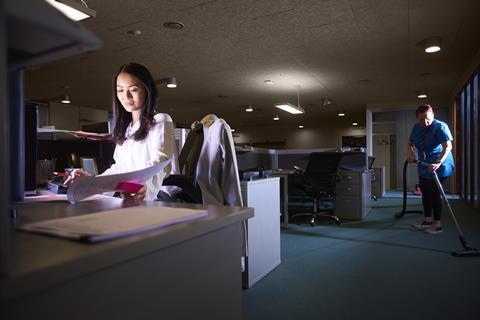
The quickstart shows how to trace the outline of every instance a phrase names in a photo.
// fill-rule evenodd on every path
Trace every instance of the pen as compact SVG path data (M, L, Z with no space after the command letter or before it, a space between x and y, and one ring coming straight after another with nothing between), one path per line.
M70 176L70 174L58 172L53 172L53 174L57 176L68 177Z

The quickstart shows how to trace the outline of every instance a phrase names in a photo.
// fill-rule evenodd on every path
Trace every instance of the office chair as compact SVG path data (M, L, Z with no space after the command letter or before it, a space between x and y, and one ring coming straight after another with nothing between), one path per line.
M335 191L336 183L339 178L338 169L340 161L342 157L342 153L332 152L318 152L310 154L306 170L295 168L298 173L288 178L292 181L289 187L289 194L288 198L289 206L289 210L299 206L303 208L307 206L313 207L313 212L293 214L292 219L301 216L306 216L310 217L310 224L314 226L318 217L323 216L334 220L337 224L341 223L340 219L333 214L335 207Z
M163 181L162 185L167 186L176 186L182 189L173 196L173 197L160 191L158 196L159 200L166 201L176 201L177 199L182 202L193 203L203 203L201 190L196 180L196 171L198 159L201 151L204 139L203 126L201 123L196 123L188 135L179 156L179 169L182 174L174 174L170 175Z
M371 183L373 184L376 180L375 172L372 167L375 159L376 158L372 156L368 156L368 169L370 170L371 176ZM371 197L374 201L377 201L378 200L376 196L375 196L372 192Z
M242 206L239 177L235 151L230 127L224 120L211 114L206 116L199 122L195 122L192 126L192 130L188 135L179 157L179 164L182 175L171 175L164 181L163 185L174 185L180 187L183 191L175 197L186 202L197 203L236 206Z

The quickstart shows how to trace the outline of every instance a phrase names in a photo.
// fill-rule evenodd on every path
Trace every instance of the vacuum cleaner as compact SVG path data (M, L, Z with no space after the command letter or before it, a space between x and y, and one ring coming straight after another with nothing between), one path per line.
M404 164L403 171L403 198L402 211L399 212L394 215L395 218L399 218L403 217L406 213L423 213L423 210L406 210L407 202L407 167L410 161L406 160Z
M466 239L462 230L449 203L441 183L436 172L433 170L432 174L439 191L440 191L443 201L447 206L451 216L455 224L459 238L464 250L452 252L452 256L459 257L480 256L480 252L478 249L474 248L468 246ZM413 161L422 165L429 166L429 164L421 161Z

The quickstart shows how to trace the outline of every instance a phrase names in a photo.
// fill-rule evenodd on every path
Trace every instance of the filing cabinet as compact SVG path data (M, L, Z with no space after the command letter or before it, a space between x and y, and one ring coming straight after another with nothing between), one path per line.
M367 171L340 171L340 181L337 182L336 187L335 213L340 219L355 220L361 220L368 214L371 208L371 187L372 183L371 173L368 169Z
M385 167L383 166L381 167L377 167L371 168L374 170L375 174L375 180L372 184L372 194L379 198L384 196L385 194Z

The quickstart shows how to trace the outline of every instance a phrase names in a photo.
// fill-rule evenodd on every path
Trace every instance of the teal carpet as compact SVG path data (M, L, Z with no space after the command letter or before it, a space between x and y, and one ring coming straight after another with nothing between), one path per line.
M431 235L411 230L409 226L421 219L421 214L408 214L397 220L392 215L401 210L401 198L383 198L372 203L374 207L365 220L356 222L344 222L339 226L324 220L317 226L291 224L288 229L282 229L281 238L282 264L251 288L243 291L244 319L437 319L480 319L480 257L456 258L451 256L450 252L462 249L452 221L445 206L443 213L444 233ZM458 200L452 200L451 203L471 246L480 248L480 212ZM421 209L420 199L408 199L408 210Z

